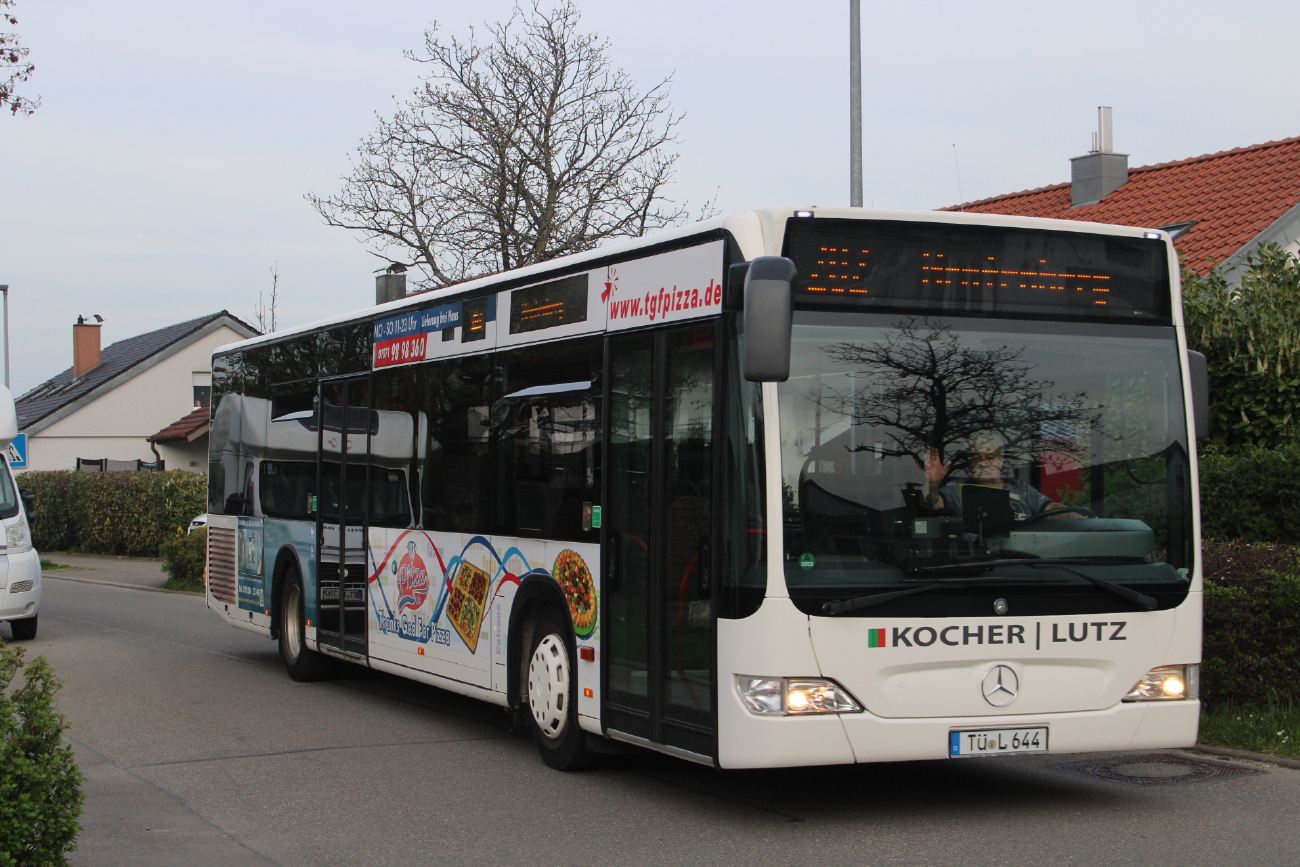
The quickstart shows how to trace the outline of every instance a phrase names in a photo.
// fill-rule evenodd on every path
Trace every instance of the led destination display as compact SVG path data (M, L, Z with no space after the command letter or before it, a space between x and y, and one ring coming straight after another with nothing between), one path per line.
M584 273L532 287L516 290L511 294L509 332L513 334L529 332L586 321L588 300L588 275Z
M790 221L785 250L798 269L795 304L802 308L902 309L976 315L1013 315L1117 320L1166 324L1170 321L1168 271L1164 244L1157 239L1127 238L1084 233L892 221L800 219Z

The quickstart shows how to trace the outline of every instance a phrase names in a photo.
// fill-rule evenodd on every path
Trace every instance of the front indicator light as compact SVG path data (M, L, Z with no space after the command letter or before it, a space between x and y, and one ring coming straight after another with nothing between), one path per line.
M747 710L757 715L774 716L831 714L836 713L860 713L864 709L843 687L829 679L805 678L772 678L737 676L736 681L739 694Z
M1154 668L1145 674L1125 696L1124 701L1160 701L1194 699L1199 698L1199 665L1173 665Z

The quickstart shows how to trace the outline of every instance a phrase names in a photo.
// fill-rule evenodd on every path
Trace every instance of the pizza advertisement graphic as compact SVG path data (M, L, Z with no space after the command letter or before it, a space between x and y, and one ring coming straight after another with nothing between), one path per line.
M462 559L452 581L446 607L446 614L452 625L472 653L476 652L480 628L487 606L488 591L491 581L488 573Z
M594 632L596 624L597 602L595 585L590 571L584 560L577 552L566 549L557 556L553 569L553 575L563 591L567 600L576 636L580 638L586 638Z
M370 617L376 636L389 636L422 645L417 653L425 656L424 646L448 648L432 651L438 658L455 659L460 652L478 656L481 634L487 625L493 604L509 605L509 586L536 579L555 580L564 595L578 640L593 643L598 629L598 594L596 580L584 556L597 556L597 546L586 553L533 540L519 540L498 550L488 537L432 533L421 530L390 530L372 528L370 543L371 572ZM455 644L464 644L461 650L451 650Z
M396 566L396 581L398 601L398 613L408 609L417 610L423 606L429 594L429 582L427 570L424 562L417 552L417 543L413 540L407 540L407 552Z

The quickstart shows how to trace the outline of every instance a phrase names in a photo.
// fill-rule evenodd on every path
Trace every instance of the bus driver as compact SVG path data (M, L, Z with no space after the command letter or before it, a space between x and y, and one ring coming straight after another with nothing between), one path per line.
M1017 522L1045 511L1066 508L1019 479L1004 477L1003 472L1005 460L1003 454L1005 439L997 432L986 431L975 434L968 440L970 484L1006 489L1009 493L1011 508ZM942 463L938 448L931 448L924 469L928 481L926 503L934 511L956 517L961 515L961 498L958 483L941 484L948 476L952 462Z

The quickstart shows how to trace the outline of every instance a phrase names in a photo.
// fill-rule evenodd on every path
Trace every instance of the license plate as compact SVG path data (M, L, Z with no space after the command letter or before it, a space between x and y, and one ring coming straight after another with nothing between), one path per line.
M951 731L949 749L951 757L1002 755L1025 753L1045 753L1048 749L1048 726L1034 727L1006 728Z

